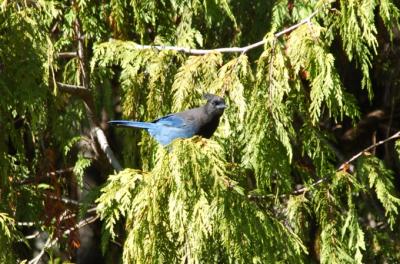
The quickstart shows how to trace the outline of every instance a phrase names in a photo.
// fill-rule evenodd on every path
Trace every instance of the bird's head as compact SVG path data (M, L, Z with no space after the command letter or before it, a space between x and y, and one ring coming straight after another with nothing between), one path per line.
M225 108L227 107L224 99L216 95L210 94L207 93L202 96L207 100L206 106L205 104L205 110L208 112L206 113L212 114L217 116L221 116L223 113Z

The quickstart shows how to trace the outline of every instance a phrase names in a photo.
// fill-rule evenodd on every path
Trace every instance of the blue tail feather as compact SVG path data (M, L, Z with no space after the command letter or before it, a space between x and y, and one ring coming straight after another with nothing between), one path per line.
M156 125L154 123L142 122L136 121L118 120L115 120L107 122L112 125L119 126L128 127L132 127L148 129L152 128Z

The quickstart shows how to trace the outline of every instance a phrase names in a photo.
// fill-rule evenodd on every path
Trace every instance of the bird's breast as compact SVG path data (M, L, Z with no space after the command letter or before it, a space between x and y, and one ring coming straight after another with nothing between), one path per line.
M219 123L219 117L215 117L207 122L204 122L202 126L200 126L198 131L196 134L205 138L210 138L213 134L217 128Z

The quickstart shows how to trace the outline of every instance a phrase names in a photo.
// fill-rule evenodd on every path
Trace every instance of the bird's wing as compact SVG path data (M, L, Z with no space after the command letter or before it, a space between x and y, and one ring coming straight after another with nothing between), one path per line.
M155 120L152 122L154 123L166 126L172 127L181 128L185 127L186 123L184 119L181 117L174 114L170 114L170 115L165 116Z
M163 145L167 145L173 140L177 138L188 138L193 136L196 132L196 128L193 124L192 119L185 116L181 116L179 112L178 114L171 114L158 119L152 122L156 126L153 128L149 128L148 130L151 136L155 138Z

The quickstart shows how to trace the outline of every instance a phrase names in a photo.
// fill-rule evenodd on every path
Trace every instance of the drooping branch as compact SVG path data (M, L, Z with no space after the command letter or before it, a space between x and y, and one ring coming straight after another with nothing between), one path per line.
M90 122L92 126L92 132L96 137L99 143L102 150L105 154L113 167L117 171L122 170L122 167L118 161L108 143L107 139L103 130L97 125L98 123L96 118L94 114L94 105L92 96L89 90L83 86L64 84L57 81L58 88L62 91L80 97L84 101L87 112L88 117Z
M226 53L245 53L250 50L261 46L265 44L267 40L263 39L263 40L257 42L243 47L228 47L212 49L194 49L186 47L174 46L152 45L145 45L135 44L136 49L155 49L160 51L163 50L171 50L185 53L195 55L203 55L215 52ZM274 34L275 37L277 38L294 30L304 24L309 23L311 19L319 13L320 9L318 9L312 13L308 16L296 24L292 26Z

